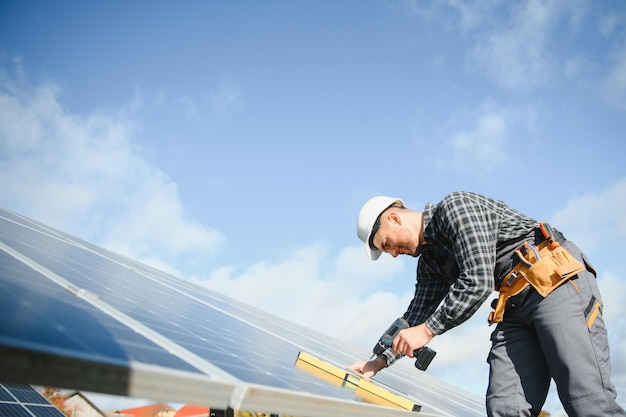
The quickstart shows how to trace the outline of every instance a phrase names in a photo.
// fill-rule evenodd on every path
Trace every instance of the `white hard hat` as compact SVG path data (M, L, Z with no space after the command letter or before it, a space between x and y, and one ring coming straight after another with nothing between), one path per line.
M384 196L378 196L372 198L365 203L359 212L357 224L357 235L365 244L366 252L371 260L377 260L382 253L380 250L370 247L370 238L374 224L382 212L392 205L397 203L400 205L404 206L404 203L401 199Z

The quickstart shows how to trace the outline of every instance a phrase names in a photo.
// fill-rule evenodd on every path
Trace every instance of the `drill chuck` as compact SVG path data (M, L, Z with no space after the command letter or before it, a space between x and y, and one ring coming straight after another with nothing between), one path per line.
M386 350L392 346L394 338L396 337L400 330L410 327L407 321L401 317L393 322L380 338L376 344L373 349L373 356L377 356L382 354Z

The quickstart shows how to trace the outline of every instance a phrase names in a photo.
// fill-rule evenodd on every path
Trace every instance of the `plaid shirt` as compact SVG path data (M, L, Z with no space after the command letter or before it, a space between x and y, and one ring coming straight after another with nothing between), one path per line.
M469 319L479 308L494 290L496 279L506 273L513 265L513 251L525 240L532 240L539 223L500 201L479 194L467 192L453 192L442 199L437 205L427 204L424 210L424 245L418 261L415 295L403 317L412 326L425 323L434 334L439 335ZM384 358L389 366L403 355L393 355L393 348L389 348L379 356Z
M424 246L417 265L417 280L415 294L404 316L411 326L423 323L435 334L441 334L469 319L479 308L494 290L495 279L505 268L501 264L511 260L513 250L538 227L538 222L507 206L504 202L471 192L453 192L436 205L427 204L424 210Z

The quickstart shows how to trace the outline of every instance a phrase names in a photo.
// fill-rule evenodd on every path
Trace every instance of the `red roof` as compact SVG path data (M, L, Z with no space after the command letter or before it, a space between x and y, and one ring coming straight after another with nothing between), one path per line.
M174 417L181 417L202 416L208 416L210 411L208 407L197 406L193 405L185 405L179 409L176 413Z
M122 410L121 409L120 414L129 415L136 417L155 417L159 412L168 411L172 412L176 409L166 404L154 404L150 405Z

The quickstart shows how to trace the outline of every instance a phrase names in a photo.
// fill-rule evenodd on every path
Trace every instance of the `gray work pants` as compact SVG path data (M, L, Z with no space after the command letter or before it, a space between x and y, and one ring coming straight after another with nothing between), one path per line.
M551 378L555 381L561 402L569 417L626 416L626 412L616 401L616 391L609 378L610 370L608 339L601 312L596 309L601 300L595 277L588 269L557 288L544 299L531 287L506 308L503 322L498 324L491 337L492 346L488 359L490 375L486 401L488 414L492 417L538 416L546 400ZM583 262L585 257L574 243L566 241L564 247ZM593 323L588 329L588 320ZM594 311L598 315L593 319Z

